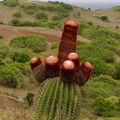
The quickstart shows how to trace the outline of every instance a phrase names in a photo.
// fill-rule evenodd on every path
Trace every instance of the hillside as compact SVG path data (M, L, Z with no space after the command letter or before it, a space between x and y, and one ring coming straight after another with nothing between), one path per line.
M10 118L9 120L29 120L34 106L33 102L30 107L25 100L28 93L31 93L35 95L33 101L35 101L39 87L39 85L33 77L29 64L29 60L34 56L39 56L44 61L45 57L51 54L58 54L58 44L61 38L63 27L63 22L68 19L73 19L78 21L80 25L78 32L77 41L78 39L77 48L77 52L81 57L81 61L89 61L96 67L90 80L82 89L82 93L83 99L81 114L81 120L120 120L120 74L120 33L120 10L119 6L117 7L101 10L93 11L78 7L62 3L57 2L40 2L36 1L32 2L29 0L8 0L0 3L0 67L0 107L0 120L4 118L6 120ZM42 50L39 49L37 52L31 47L35 45L35 49L39 44L39 42L41 43ZM107 104L95 104L98 106L96 107L92 104L96 101L99 103L99 99L103 101ZM37 13L43 13L44 18L36 17ZM18 85L10 87L13 83L13 79ZM32 45L22 47L26 39L26 45ZM44 38L45 42L41 42L42 41L36 42L35 40L43 40ZM105 108L104 113L100 112ZM99 112L99 107L103 109ZM32 41L29 44L29 38ZM109 112L106 111L108 108Z

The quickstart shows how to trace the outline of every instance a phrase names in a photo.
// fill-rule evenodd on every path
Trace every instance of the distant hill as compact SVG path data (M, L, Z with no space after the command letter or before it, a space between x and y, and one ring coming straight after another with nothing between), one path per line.
M113 29L120 24L120 16L119 12L117 12L112 8L95 11L93 11L82 8L76 6L72 6L64 3L54 2L45 2L26 0L9 0L8 2L4 1L5 2L0 2L0 21L1 21L8 24L12 19L16 19L16 18L22 21L36 21L39 19L36 19L36 14L40 12L44 12L47 15L48 19L48 20L52 20L53 16L60 16L62 20L63 21L67 19L74 19L78 21L82 21L91 22L95 25L99 25L110 29ZM108 22L105 22L100 19L98 19L102 16L107 16L108 18ZM21 16L14 15L16 12L20 14Z

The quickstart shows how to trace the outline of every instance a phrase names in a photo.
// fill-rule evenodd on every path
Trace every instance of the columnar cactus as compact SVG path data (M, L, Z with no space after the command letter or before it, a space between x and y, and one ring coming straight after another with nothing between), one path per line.
M30 63L33 74L36 80L41 83L39 94L37 100L36 106L32 116L32 120L76 120L80 117L79 116L81 101L81 94L80 87L85 84L88 80L90 76L93 69L93 67L90 63L86 61L84 62L80 65L80 56L76 53L76 42L78 25L77 21L73 20L67 20L64 25L64 29L62 35L61 41L59 45L59 51L58 56L54 55L51 55L46 57L44 62L43 63L39 57L35 57L31 59Z

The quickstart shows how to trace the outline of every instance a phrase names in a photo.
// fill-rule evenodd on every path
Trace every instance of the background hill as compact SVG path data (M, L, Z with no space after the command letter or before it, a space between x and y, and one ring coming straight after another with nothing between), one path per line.
M0 119L5 118L3 119L7 120L9 115L10 120L29 120L29 117L33 108L33 105L29 106L26 96L30 93L36 95L39 88L39 85L34 79L29 66L29 60L34 56L40 56L42 60L48 55L53 54L57 54L59 40L60 42L63 26L63 22L68 19L72 19L77 20L80 24L78 34L77 53L81 54L82 61L90 61L95 67L93 74L90 81L82 88L83 102L81 115L81 119L86 120L119 120L120 111L120 74L120 26L120 6L118 6L108 9L93 11L78 7L63 3L55 2L35 2L20 0L5 0L2 2L0 2L0 102L2 103L0 106ZM101 101L107 104L97 104ZM102 113L103 109L108 111ZM101 111L99 110L101 107ZM34 99L35 102L35 96Z

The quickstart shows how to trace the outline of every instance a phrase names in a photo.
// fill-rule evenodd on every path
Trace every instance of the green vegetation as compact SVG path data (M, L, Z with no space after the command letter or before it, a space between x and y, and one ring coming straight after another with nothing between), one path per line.
M113 11L120 12L120 6L117 6L113 8L115 10Z
M4 38L2 37L4 36L0 35L0 39Z
M6 5L10 7L15 7L19 4L18 1L19 0L5 0L2 2L4 6L5 5Z
M13 17L17 17L18 18L22 17L21 13L19 12L15 12L13 15Z
M43 12L39 13L37 13L36 18L36 19L41 20L47 20L48 18L47 14Z
M26 48L26 47L33 50L35 52L40 52L46 50L46 47L47 43L46 38L42 37L44 36L36 35L29 35L27 36L22 36L11 40L10 42L10 46L12 46L14 48Z

